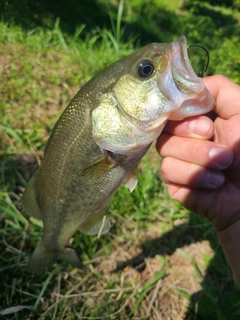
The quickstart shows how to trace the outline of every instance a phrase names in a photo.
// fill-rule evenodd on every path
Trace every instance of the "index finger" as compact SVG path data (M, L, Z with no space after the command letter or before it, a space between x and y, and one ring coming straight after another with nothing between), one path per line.
M224 119L228 119L233 116L240 113L240 86L230 80L226 77L222 75L214 75L212 76L206 77L202 79L208 89L216 101L215 111L220 117Z
M212 120L206 116L200 116L202 115L198 116L186 118L184 120L180 121L168 121L166 125L163 130L163 132L183 137L188 137L200 139L209 139L212 137L214 129Z

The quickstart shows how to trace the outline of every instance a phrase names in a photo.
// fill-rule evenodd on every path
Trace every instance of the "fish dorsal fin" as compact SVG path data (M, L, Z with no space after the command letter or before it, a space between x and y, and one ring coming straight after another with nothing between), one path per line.
M130 191L131 193L134 190L137 185L138 181L138 168L136 165L130 172L127 177L125 183L125 187L127 187Z
M106 233L110 230L111 224L109 218L105 216L106 210L103 211L103 212L94 219L88 223L80 227L79 230L83 233L87 235L99 235L99 236Z
M31 179L26 187L21 200L22 205L26 213L31 216L37 219L42 219L41 212L37 202L35 184L35 179L36 181L37 172Z
M78 172L79 173L83 176L87 176L88 178L88 182L93 182L100 177L101 177L107 172L111 169L116 166L117 162L112 159L108 154L105 155L99 158L93 162L79 169Z

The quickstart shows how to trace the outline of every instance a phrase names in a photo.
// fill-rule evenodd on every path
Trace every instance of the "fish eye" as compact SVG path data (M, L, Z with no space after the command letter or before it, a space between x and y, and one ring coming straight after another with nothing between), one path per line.
M148 60L145 60L141 61L138 65L137 70L138 74L141 78L145 78L151 75L154 71L154 66L152 62Z

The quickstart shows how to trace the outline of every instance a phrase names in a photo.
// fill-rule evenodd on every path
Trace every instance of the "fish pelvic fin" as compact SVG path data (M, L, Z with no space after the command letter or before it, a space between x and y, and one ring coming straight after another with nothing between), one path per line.
M62 260L66 262L76 268L81 268L82 266L81 262L79 258L79 257L74 249L69 247L66 247L65 250L59 252L58 257Z
M125 181L125 187L129 189L131 193L134 190L138 183L138 166L135 166L132 170L128 175Z
M41 212L37 202L37 198L35 188L36 173L31 179L26 187L22 197L21 201L23 208L26 212L28 215L32 216L37 219L42 219Z
M83 233L87 235L98 235L98 237L99 237L104 234L105 234L109 231L111 227L111 223L109 218L107 217L106 216L106 210L105 210L102 212L97 217L86 224L80 227L79 230Z
M62 250L56 251L50 251L48 250L43 246L41 241L40 241L34 251L30 259L27 267L27 271L38 274L43 272L50 268L53 264L57 262L58 258L59 258L65 261L69 264L70 264L74 267L80 268L81 267L81 263L79 258L77 254L74 249L67 247Z

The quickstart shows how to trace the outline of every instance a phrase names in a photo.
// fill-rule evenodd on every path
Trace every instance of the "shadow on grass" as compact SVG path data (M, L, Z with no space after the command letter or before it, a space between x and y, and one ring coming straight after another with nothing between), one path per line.
M78 25L86 24L90 28L97 26L95 25L104 26L110 26L110 22L106 6L95 0L90 0L86 1L82 0L77 1L75 0L52 0L54 1L40 0L35 1L27 0L20 1L16 0L4 1L0 3L0 10L3 14L3 22L11 22L22 27L23 28L29 30L39 27L52 27L57 18L60 19L62 30L69 33L73 33Z
M192 41L202 39L203 44L211 47L214 33L214 39L225 36L230 37L236 33L238 21L230 15L221 12L213 8L207 7L205 3L197 2L186 4L186 8L190 10L186 15L186 11L177 13L163 5L152 0L145 2L137 0L130 2L126 2L124 7L122 20L123 40L125 41L132 35L138 35L141 45L152 42L169 42L183 34ZM0 4L1 17L4 22L16 24L27 30L33 30L39 27L44 28L53 28L56 19L60 19L60 26L63 32L70 34L74 33L78 26L85 25L85 31L89 31L98 27L112 29L110 15L115 22L117 20L118 3L112 2L105 2L98 0L59 0L61 1L54 0L50 2L46 0L39 0L35 1L25 0L21 1L15 0L10 1L4 0ZM214 32L220 28L221 30L219 35Z
M20 2L16 0L9 1L5 0L0 3L0 12L2 12L2 21L16 24L27 30L31 30L39 27L44 28L53 28L56 19L60 19L60 26L62 31L66 33L73 34L78 26L85 25L85 31L89 31L97 27L103 28L112 29L111 18L116 22L118 9L118 3L112 2L106 2L95 0L59 0L61 1L54 0L50 2L46 0L36 1L24 0ZM139 35L141 43L147 43L155 41L165 41L167 36L172 37L179 28L179 17L173 12L164 7L156 8L156 4L151 0L146 3L140 3L137 7L130 4L126 4L124 9L122 21L124 33L123 40L127 40L130 35ZM129 17L129 11L133 14Z
M228 263L218 240L214 229L208 221L194 214L190 214L189 222L176 227L159 238L144 242L141 246L142 252L130 260L117 262L117 267L113 272L124 269L125 267L130 266L140 272L144 270L146 266L144 258L155 257L156 255L169 256L175 253L177 249L202 241L208 240L214 252L214 256L209 264L204 277L201 283L203 289L192 295L190 301L190 305L184 318L186 320L199 319L197 320L216 319L227 319L230 313L233 319L239 319L239 292L234 283ZM221 296L221 291L224 292L224 302Z

